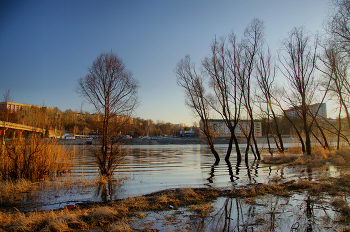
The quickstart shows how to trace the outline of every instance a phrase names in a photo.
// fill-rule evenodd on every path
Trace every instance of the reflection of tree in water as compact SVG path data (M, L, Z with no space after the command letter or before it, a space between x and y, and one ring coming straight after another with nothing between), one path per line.
M307 224L306 231L314 231L312 230L313 218L313 211L314 201L311 200L309 195L308 194L306 201L305 199L306 204L306 208L305 212L306 210Z
M101 197L102 202L107 202L118 198L118 194L122 191L123 191L121 187L123 181L120 179L116 179L112 177L106 177L106 179L101 179L98 184L95 193L95 198L97 198Z
M246 171L246 176L248 179L249 183L257 183L256 179L254 178L258 177L259 162L255 161L249 166L249 163L243 163L244 167L243 167L241 162L235 164L235 171L234 173L232 165L230 161L225 161L226 163L226 169L232 186L236 186L238 184L237 182L240 178L240 174L241 170L245 169ZM215 173L217 169L220 169L220 165L224 165L223 164L219 164L213 163L215 164L211 165L209 173L208 172L209 176L206 180L209 182L205 185L211 186L211 184L213 184L215 179L216 173ZM252 173L253 171L253 175L252 177Z
M317 196L312 196L307 193L304 193L289 197L270 195L244 199L242 198L219 198L214 204L217 208L210 216L203 218L191 218L195 226L195 231L324 231L336 229L335 218L331 218L331 216L335 217L334 211L332 211L330 207L326 206L323 200L320 201Z

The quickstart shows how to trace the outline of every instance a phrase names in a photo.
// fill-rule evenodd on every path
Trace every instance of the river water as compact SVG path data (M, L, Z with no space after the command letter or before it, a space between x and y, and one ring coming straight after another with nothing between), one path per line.
M341 171L331 166L326 169L315 169L311 172L300 166L296 167L264 165L254 160L254 156L250 153L250 159L247 166L244 161L240 165L236 165L236 155L232 153L231 163L227 163L223 160L217 165L213 165L214 158L207 146L199 144L191 144L187 145L132 145L126 146L129 155L125 157L125 162L117 168L112 179L99 183L98 168L88 146L80 145L71 146L75 154L72 160L72 170L68 175L52 179L48 188L44 183L38 190L28 192L24 197L24 203L9 204L9 209L15 207L20 210L42 210L62 208L67 205L108 200L120 199L149 193L164 189L184 187L232 188L237 186L260 183L267 183L273 179L292 180L306 177L310 180L321 177L337 176ZM224 157L227 145L216 145L218 152ZM68 180L69 184L61 184Z

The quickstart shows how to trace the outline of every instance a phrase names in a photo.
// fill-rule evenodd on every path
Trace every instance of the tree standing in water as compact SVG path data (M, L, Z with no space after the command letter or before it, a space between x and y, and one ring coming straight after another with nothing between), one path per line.
M215 158L215 164L218 164L220 162L220 158L214 146L214 132L209 120L210 105L207 99L204 86L204 80L203 76L197 74L195 70L194 64L192 64L189 56L186 56L185 58L179 61L175 70L177 77L177 81L178 85L184 88L186 96L186 103L190 109L194 111L196 115L198 115L201 121L202 126L200 127L203 133L211 151Z
M88 70L88 73L85 77L78 80L78 87L77 91L89 101L95 108L99 115L101 115L100 126L102 133L102 143L101 147L93 150L94 155L98 163L101 175L111 176L118 163L120 162L120 158L124 156L123 150L118 146L120 142L117 138L121 130L128 122L132 113L139 103L137 92L139 85L138 81L134 79L132 73L126 69L124 64L117 54L112 52L104 53L99 55Z

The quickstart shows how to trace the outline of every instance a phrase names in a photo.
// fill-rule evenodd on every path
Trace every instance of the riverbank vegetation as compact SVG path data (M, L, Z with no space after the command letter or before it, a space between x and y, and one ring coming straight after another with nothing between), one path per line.
M37 181L47 177L53 177L64 173L68 171L70 166L70 159L72 155L72 151L62 146L60 146L54 141L39 138L34 136L30 139L14 139L4 145L0 146L0 180L19 180L24 179L32 181Z
M303 152L296 153L294 152L280 153L273 156L271 155L264 155L262 161L263 163L268 164L280 165L281 164L289 165L293 166L298 165L306 165L310 167L322 166L323 165L330 164L338 166L345 166L350 164L350 148L346 147L337 150L329 151L331 150L326 150L320 147L313 147L314 152L310 155L299 155Z

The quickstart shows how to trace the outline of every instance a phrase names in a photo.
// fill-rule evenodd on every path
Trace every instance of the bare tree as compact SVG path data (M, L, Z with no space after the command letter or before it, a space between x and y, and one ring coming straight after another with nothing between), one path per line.
M257 73L256 77L262 96L262 100L266 105L267 129L267 140L269 147L269 151L272 155L269 138L270 132L273 136L277 148L280 152L284 152L284 146L282 138L282 135L278 120L278 117L272 105L273 98L275 94L274 93L274 84L276 73L276 67L273 60L269 48L265 56L263 52L260 52L257 67ZM273 119L271 124L270 119Z
M203 60L202 65L210 79L210 85L213 89L214 94L210 98L210 105L221 116L224 121L226 126L230 131L230 139L225 158L226 161L229 161L230 156L232 149L232 144L235 143L235 145L237 156L237 163L241 163L241 154L237 137L235 131L239 121L242 99L242 92L239 90L235 76L235 72L234 59L238 59L233 50L236 49L236 44L235 37L232 33L229 45L235 46L233 47L230 55L228 46L226 46L226 41L223 37L220 42L216 41L212 44L212 53L210 57L207 57Z
M237 163L241 162L241 154L237 137L235 133L240 120L241 111L243 105L248 113L250 121L250 130L247 134L248 148L252 139L255 146L252 152L258 153L258 160L260 156L254 134L254 123L251 94L250 90L252 89L251 83L251 79L255 65L255 57L262 45L263 31L264 29L263 22L255 18L246 29L241 42L237 42L235 34L231 33L227 42L225 38L220 39L219 41L215 40L211 47L211 55L205 58L202 64L206 73L210 79L210 85L214 92L210 100L211 107L221 116L225 123L231 134L229 144L226 155L225 160L228 161L232 150L232 144L234 141L237 155ZM247 162L248 149L246 149L245 156Z
M349 106L350 96L350 82L348 74L349 64L350 64L349 57L344 55L342 51L333 41L324 46L323 56L319 57L322 63L322 68L319 69L323 72L325 78L325 82L329 82L329 86L328 90L331 97L336 98L336 101L340 103L339 111L344 110L348 126L350 126L350 110ZM341 135L341 126L338 130L338 140ZM339 117L341 116L339 112ZM339 127L341 124L339 122Z
M317 40L315 40L314 44L310 45L312 37L305 34L304 28L294 28L287 39L285 39L283 48L285 53L279 58L282 66L280 70L287 79L291 92L285 97L294 110L302 122L302 129L305 134L305 150L306 154L311 155L311 134L312 122L310 122L309 106L314 99L316 87L315 86L315 76L314 74L316 66L316 60L317 56L316 52L317 46ZM303 147L304 142L303 138L299 135L300 141Z
M350 1L348 0L333 0L332 2L334 11L332 12L328 22L326 26L326 29L331 36L331 40L335 42L337 47L343 52L346 52L349 56L350 54Z
M253 92L252 94L253 84L252 82L254 70L256 69L256 60L258 55L262 48L264 41L264 25L262 21L258 19L254 19L246 29L241 43L242 49L241 55L237 66L236 73L239 81L239 85L243 94L244 104L247 115L250 122L249 132L247 134L247 146L245 152L245 159L247 163L248 157L248 152L250 147L253 148L252 152L257 155L257 159L261 159L260 153L258 148L254 130L254 122L253 99ZM251 147L251 140L253 143L253 147Z
M186 96L186 103L190 109L192 109L195 113L200 118L202 126L200 127L203 133L211 151L215 158L215 164L219 164L220 158L214 146L214 132L212 127L210 123L210 108L205 91L204 85L204 81L203 76L197 75L194 64L192 64L189 56L186 56L185 58L179 61L175 70L178 85L184 88Z
M112 175L118 161L123 155L122 149L118 146L113 146L118 142L115 138L122 128L128 121L132 113L139 103L137 92L139 85L137 80L133 78L132 73L126 69L122 61L117 54L112 52L104 53L99 55L88 70L88 74L83 78L79 78L77 91L89 101L94 106L96 110L102 117L101 123L102 139L102 146L94 151L99 167L101 175Z
M324 48L324 53L321 59L324 67L323 71L327 79L331 81L330 90L331 97L335 95L340 104L339 109L339 128L336 129L332 124L330 126L337 131L336 133L338 137L338 147L339 149L340 138L342 138L349 142L346 135L342 133L342 126L341 111L345 112L345 114L348 126L350 126L349 101L350 100L349 89L348 71L350 55L350 0L332 0L333 12L332 11L326 25L326 29L329 35L328 42Z

